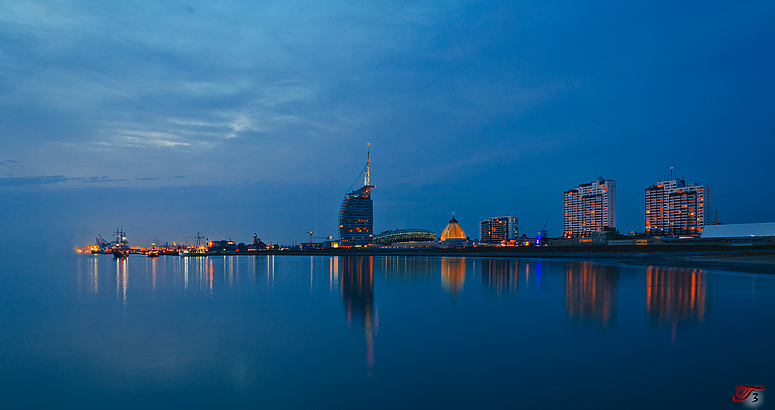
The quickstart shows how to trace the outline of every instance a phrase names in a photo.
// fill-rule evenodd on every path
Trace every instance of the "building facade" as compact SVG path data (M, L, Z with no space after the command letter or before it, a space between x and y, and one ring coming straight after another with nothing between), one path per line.
M599 177L594 182L580 185L564 192L564 232L563 237L567 238L578 237L588 237L607 228L612 230L616 228L616 184L614 180L607 180Z
M347 193L341 205L339 217L339 232L342 246L363 246L371 244L373 240L373 203L370 195L371 191L375 187L370 185L370 176L369 171L370 159L367 154L367 163L365 167L365 173L364 186L354 191Z
M508 215L507 216L489 217L485 220L480 222L479 227L479 241L485 243L500 243L504 241L516 240L518 236L518 218L514 216Z
M645 230L647 235L672 236L681 236L700 237L705 225L710 223L712 216L712 186L693 183L688 184L683 180L677 178L665 181L659 181L645 190Z

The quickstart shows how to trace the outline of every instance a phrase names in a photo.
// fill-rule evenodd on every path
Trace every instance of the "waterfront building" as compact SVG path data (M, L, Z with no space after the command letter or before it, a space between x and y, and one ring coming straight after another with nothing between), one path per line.
M507 216L489 217L485 220L480 222L479 227L479 240L483 243L501 243L507 241L516 240L518 236L518 218L514 216L508 215Z
M468 246L470 245L468 238L455 217L455 213L453 208L452 218L450 219L448 224L443 231L437 243L439 248L460 248Z
M563 237L567 238L592 236L595 232L600 232L604 230L616 230L616 184L614 180L605 180L602 176L590 183L582 184L564 192L564 232Z
M371 244L373 240L373 204L370 193L375 186L370 185L369 165L370 161L369 155L367 152L367 162L365 168L364 186L354 191L347 193L343 201L340 209L339 220L340 244L343 246L365 246Z
M230 240L223 240L219 241L208 241L208 252L213 253L223 254L228 253L236 253L238 249L238 245L234 242Z
M751 223L737 224L709 225L705 226L700 238L748 238L775 237L775 222L769 222L767 223Z
M467 241L467 238L463 230L456 219L454 214L454 210L453 208L452 218L450 219L448 224L443 231L441 236L439 240L442 242L449 241Z
M684 180L672 177L666 181L659 181L645 190L645 235L699 237L711 219L712 205L712 187L708 185L699 185L695 183L686 184Z
M385 231L373 237L373 242L376 244L387 246L397 243L422 242L436 241L437 237L435 233L428 230L420 229L399 229L401 230Z

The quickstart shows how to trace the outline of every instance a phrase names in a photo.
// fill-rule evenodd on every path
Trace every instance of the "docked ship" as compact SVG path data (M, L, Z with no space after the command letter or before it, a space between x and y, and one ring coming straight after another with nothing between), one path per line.
M121 258L126 257L130 254L130 248L127 241L126 237L126 233L121 229L117 229L116 234L116 241L111 243L110 249L112 254L117 258Z

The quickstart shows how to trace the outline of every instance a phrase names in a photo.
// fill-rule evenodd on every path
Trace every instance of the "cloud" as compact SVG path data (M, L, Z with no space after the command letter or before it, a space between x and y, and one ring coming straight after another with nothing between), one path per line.
M55 176L22 177L0 178L0 187L35 185L45 185L61 183L71 179L61 175L57 175Z
M33 185L45 185L58 184L68 182L104 183L109 182L122 182L127 181L126 179L114 178L110 178L106 176L78 177L68 177L61 175L57 175L53 176L18 177L0 178L0 187L30 186Z
M106 182L124 182L128 180L126 179L110 178L106 176L101 176L99 177L96 176L92 177L82 177L68 178L69 181L75 181L91 183Z
M170 176L166 177L141 177L135 178L135 179L143 181L151 181L167 179L178 179L185 178L185 176Z
M168 147L184 146L185 147L191 146L191 143L185 141L181 141L182 137L172 134L163 132L141 131L121 131L116 139L117 145L130 146L145 146Z

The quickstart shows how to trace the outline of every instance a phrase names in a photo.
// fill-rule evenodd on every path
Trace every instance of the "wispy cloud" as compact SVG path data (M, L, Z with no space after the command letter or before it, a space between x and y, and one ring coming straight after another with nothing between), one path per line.
M20 177L0 178L0 186L4 187L34 185L46 185L66 182L71 179L61 175L54 176L48 176L26 177Z
M110 178L106 176L102 176L98 177L76 177L67 179L70 181L77 181L90 183L111 182L124 182L128 179L114 178Z
M166 177L141 177L135 178L135 179L143 181L152 181L170 179L178 179L185 178L185 176L170 176Z
M114 178L110 178L106 176L78 177L68 177L61 175L56 175L54 176L15 177L0 178L0 187L28 186L57 184L71 182L97 183L120 182L124 182L128 179Z
M181 137L177 135L162 132L140 131L120 131L118 137L118 143L127 146L153 146L162 147L189 146L192 144L185 141L181 141Z

